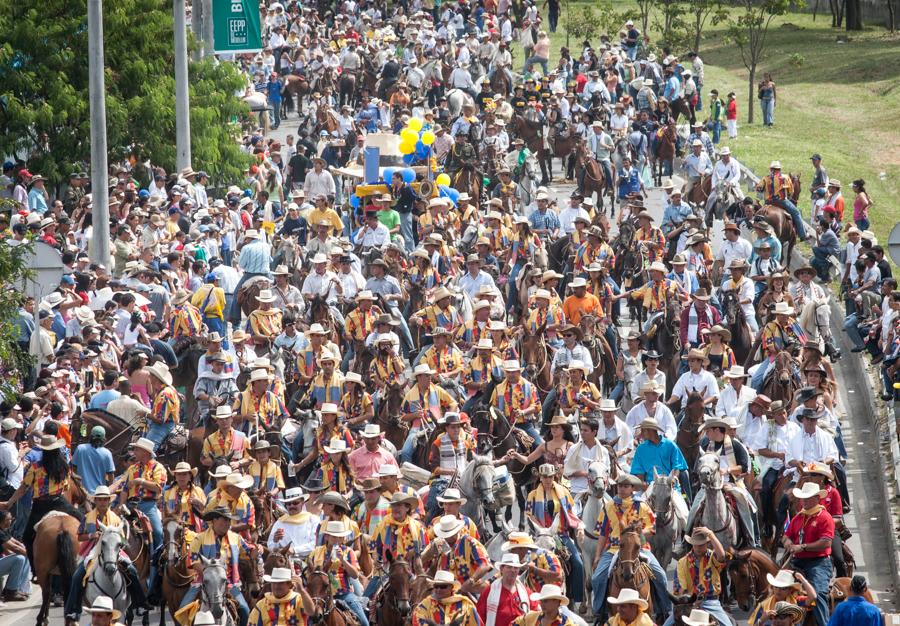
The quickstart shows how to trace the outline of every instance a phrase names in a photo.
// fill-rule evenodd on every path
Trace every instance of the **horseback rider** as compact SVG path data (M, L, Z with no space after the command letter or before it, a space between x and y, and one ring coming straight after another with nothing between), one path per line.
M794 318L794 309L786 302L778 302L772 311L774 318L770 320L762 330L760 344L764 357L762 362L750 368L751 380L751 386L758 391L762 391L762 385L768 371L772 366L778 353L782 351L794 352L806 342L806 334Z
M593 132L588 138L586 145L589 157L595 159L603 171L607 187L613 187L615 183L614 173L611 161L611 153L616 148L611 138L607 133L602 122L596 121L591 124ZM586 172L586 168L581 168L578 183L578 189L582 194L584 191L584 180Z
M682 164L682 170L686 173L687 179L684 190L684 195L690 198L692 190L695 186L700 184L703 178L712 174L713 168L710 156L704 149L703 142L699 139L695 139L690 142L691 152L684 160Z
M726 146L719 151L719 158L712 170L711 191L706 203L707 225L712 225L712 217L711 212L714 208L718 200L719 188L721 186L726 195L733 195L736 202L742 200L744 195L740 185L741 174L740 165L737 160L732 158L730 148Z
M730 626L731 618L722 606L719 599L721 591L721 572L725 569L727 557L723 547L713 531L704 527L696 527L691 535L686 535L683 540L692 546L690 552L677 561L676 575L673 581L674 594L695 595L700 608L704 613L708 624L712 625L710 617L714 618L719 626ZM675 622L674 613L667 618L664 626L672 626Z
M456 624L460 626L479 626L481 622L474 603L469 596L461 594L461 586L455 575L451 572L439 569L430 580L432 588L431 594L419 603L414 609L412 616L412 626L427 626L431 624Z
M793 191L793 184L790 178L783 175L780 161L775 160L770 163L770 173L756 184L756 190L764 194L765 204L777 206L787 211L791 218L798 237L801 241L814 238L814 233L807 234L801 214L791 198Z
M478 162L476 149L469 140L469 122L464 117L460 117L453 125L456 130L455 141L448 154L445 164L445 169L450 176L452 181L456 180L459 173L463 168L468 167L473 169L477 169ZM462 129L465 123L465 130Z

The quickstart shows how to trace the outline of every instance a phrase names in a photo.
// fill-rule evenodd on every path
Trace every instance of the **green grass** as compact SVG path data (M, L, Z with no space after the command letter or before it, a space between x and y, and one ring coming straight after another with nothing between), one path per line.
M774 128L763 128L754 90L755 121L747 125L748 99L748 73L743 65L738 48L725 42L723 25L707 27L700 52L706 67L704 96L714 87L723 95L734 90L738 97L739 138L728 143L737 159L758 174L765 174L771 160L779 159L786 171L801 172L804 190L800 207L805 216L809 212L808 186L813 170L808 156L819 151L829 176L841 180L847 208L845 220L852 220L853 193L850 187L851 181L862 177L875 204L870 211L871 226L881 243L885 243L892 227L900 220L900 84L900 37L892 37L879 25L868 26L865 31L850 34L849 43L838 43L838 35L846 35L845 31L830 28L830 15L819 15L814 23L811 14L793 13L773 20L768 36L766 50L757 71L757 81L765 71L771 73L778 89ZM566 13L562 13L558 32L552 35L554 56L565 43ZM571 41L573 54L581 53L574 37ZM618 12L631 3L614 3ZM639 22L637 9L633 18Z

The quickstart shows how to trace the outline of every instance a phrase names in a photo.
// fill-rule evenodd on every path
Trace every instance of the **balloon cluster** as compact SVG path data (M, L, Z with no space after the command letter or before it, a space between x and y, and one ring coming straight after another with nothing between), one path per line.
M430 155L430 147L436 139L435 134L430 130L423 130L423 120L414 117L409 120L407 127L400 131L400 140L399 150L403 156L403 160L407 165L411 165L417 161L427 159Z

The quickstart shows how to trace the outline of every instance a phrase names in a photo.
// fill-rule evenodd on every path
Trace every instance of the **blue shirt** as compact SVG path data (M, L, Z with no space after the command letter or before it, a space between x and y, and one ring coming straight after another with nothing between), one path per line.
M680 450L674 442L663 437L657 445L647 440L643 441L636 449L630 471L631 474L644 477L649 483L654 477L654 470L660 474L668 474L675 470L687 470L688 466Z
M880 610L861 596L852 596L843 602L837 605L828 622L828 626L879 626L882 624Z
M677 98L680 90L680 82L674 74L666 81L663 96L670 102Z
M107 485L106 478L106 473L114 473L115 469L112 455L110 451L103 447L95 448L89 443L79 444L76 449L71 463L76 467L76 474L81 478L84 489L88 494L92 494L98 486Z
M556 213L548 208L548 211L542 213L539 209L532 212L529 217L529 221L532 227L536 229L542 229L552 231L556 230L560 228L560 222Z
M48 206L44 195L38 188L34 188L28 193L29 209L42 215L46 213L49 207Z
M270 81L266 84L266 88L269 102L280 103L282 99L282 83L279 79L278 80Z
M92 410L97 409L105 410L111 401L119 398L121 395L119 391L112 389L105 389L95 394L90 401L88 408Z
M777 263L781 263L782 249L782 245L780 240L773 236L768 236L764 238L758 239L754 242L752 254L748 262L751 264L756 260L758 247L764 242L768 243L771 247L771 253L770 258Z
M666 234L677 226L681 225L683 221L693 213L689 205L683 203L676 205L670 203L665 208L661 224L661 230Z
M245 273L269 275L271 256L268 244L258 240L244 246L240 252L239 263L240 267Z

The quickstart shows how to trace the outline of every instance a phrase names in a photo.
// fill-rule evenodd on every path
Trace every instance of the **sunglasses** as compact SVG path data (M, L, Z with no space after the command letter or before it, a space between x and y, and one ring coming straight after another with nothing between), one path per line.
M451 589L453 585L449 584L436 584L432 587L436 590L442 590Z

